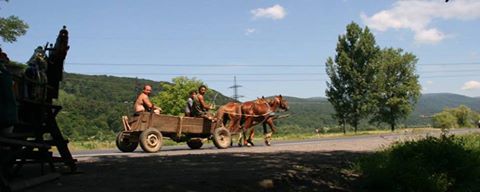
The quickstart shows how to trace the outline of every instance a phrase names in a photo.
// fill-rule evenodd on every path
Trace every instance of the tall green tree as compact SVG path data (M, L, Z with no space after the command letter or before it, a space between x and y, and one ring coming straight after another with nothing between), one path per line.
M22 20L17 17L12 15L13 16L5 17L0 17L0 36L4 42L6 42L11 43L16 41L19 36L25 35L29 26ZM6 3L9 0L5 0Z
M182 76L183 77L176 77L172 79L173 84L164 83L162 84L163 90L156 96L152 97L152 102L156 105L160 106L163 110L162 114L163 113L174 115L178 115L183 114L187 99L189 95L189 91L193 90L197 90L199 86L203 84L203 82L194 78L190 79Z
M377 58L378 72L375 76L375 81L374 85L376 89L373 92L374 100L376 103L371 121L371 122L386 123L390 125L391 130L394 131L395 127L398 123L399 119L404 119L413 111L415 103L417 102L420 95L420 91L421 87L418 81L418 76L415 72L415 66L417 62L416 56L410 53L403 53L403 50L399 49L388 48L382 50Z
M344 134L346 133L346 125L347 115L350 108L351 107L346 90L346 85L341 79L340 75L346 73L339 70L345 70L345 67L339 67L338 65L334 65L332 58L327 58L327 74L330 78L330 82L327 82L328 89L326 92L329 101L333 106L336 112L332 115L338 122L342 127Z
M360 120L367 116L373 105L371 98L371 87L376 73L375 60L379 52L379 48L376 44L374 36L366 26L364 30L357 24L353 22L346 26L346 34L339 36L337 45L335 59L328 58L326 64L326 72L330 79L330 82L327 81L327 87L326 94L330 103L334 106L335 112L334 116L338 119L341 124L349 123L353 128L356 133Z

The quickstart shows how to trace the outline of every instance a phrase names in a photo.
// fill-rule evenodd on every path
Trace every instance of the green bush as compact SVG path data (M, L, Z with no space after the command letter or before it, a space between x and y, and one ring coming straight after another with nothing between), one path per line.
M466 149L474 151L476 153L480 154L480 134L472 134L464 136L463 137L464 145Z
M441 112L434 115L432 121L433 119L433 126L439 128L455 128L462 127L471 128L476 126L476 122L477 122L480 116L477 112L473 111L468 107L463 105L458 106L460 107L454 108L446 108Z
M433 127L440 128L458 128L457 118L454 115L447 111L443 111L443 112L438 113L433 116Z
M357 168L362 176L360 180L362 188L367 190L392 191L480 191L480 153L478 141L478 137L468 138L459 138L452 136L443 136L440 138L430 137L417 141L409 141L395 144L391 147L383 151L378 152L359 161ZM473 143L466 147L466 143Z

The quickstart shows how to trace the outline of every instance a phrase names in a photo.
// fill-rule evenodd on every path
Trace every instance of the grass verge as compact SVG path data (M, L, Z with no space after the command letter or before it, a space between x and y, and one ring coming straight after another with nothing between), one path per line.
M359 181L360 191L451 191L480 191L480 157L480 134L472 134L463 136L454 136L428 137L424 139L398 142L383 150L375 153L360 160L352 169L361 175Z

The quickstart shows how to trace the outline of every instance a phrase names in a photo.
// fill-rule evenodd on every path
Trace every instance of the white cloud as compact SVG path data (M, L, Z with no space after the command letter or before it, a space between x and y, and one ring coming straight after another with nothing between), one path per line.
M251 34L256 32L256 29L254 28L247 28L245 31L245 35L250 36L248 35L252 35Z
M451 20L449 19L467 20L480 19L480 1L476 0L456 0L445 3L444 1L436 0L406 0L404 1L398 1L394 3L392 8L387 10L383 10L369 17L365 14L361 13L362 20L371 28L381 31L385 31L389 29L409 29L415 33L415 41L421 43L436 43L441 41L446 38L445 34L435 27L431 26L432 21L435 19Z
M278 4L271 7L265 8L260 8L252 10L251 11L252 14L254 19L261 18L267 18L275 20L279 20L285 18L286 14L287 14L284 8Z
M418 31L415 32L415 41L421 43L435 43L439 42L445 38L445 35L441 32L434 28L430 29L429 29Z
M469 81L467 82L463 85L461 89L463 90L467 90L480 89L480 82L476 81Z

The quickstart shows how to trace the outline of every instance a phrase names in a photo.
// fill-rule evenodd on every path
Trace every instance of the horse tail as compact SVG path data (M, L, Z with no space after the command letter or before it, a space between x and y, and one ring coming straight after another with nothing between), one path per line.
M233 126L239 128L242 123L241 123L243 115L242 114L241 104L236 104L235 107L234 113L235 111L234 117L236 121L234 123L236 124Z
M217 114L216 117L218 122L221 122L223 127L225 127L225 120L224 115L225 117L225 111L224 106L222 106L217 110Z

